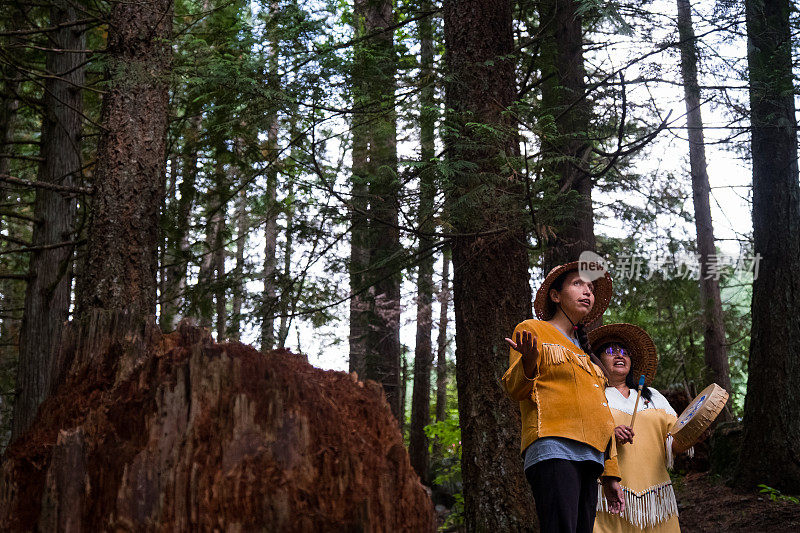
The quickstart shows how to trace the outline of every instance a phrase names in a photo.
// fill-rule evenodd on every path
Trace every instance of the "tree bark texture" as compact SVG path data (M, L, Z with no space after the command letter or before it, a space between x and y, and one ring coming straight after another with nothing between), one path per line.
M797 312L797 302L800 297L800 201L800 188L798 184L797 133L793 92L790 16L792 1L747 0L745 4L747 29L751 119L751 146L753 166L753 225L754 253L762 256L758 273L753 283L751 344L748 365L748 385L743 419L744 433L736 484L749 490L762 483L787 493L800 494L800 411L796 408L800 397L800 362L795 349L800 343L800 316Z
M427 235L435 229L434 218L435 183L434 176L436 103L434 98L435 82L434 72L433 27L431 17L423 17L419 22L421 72L420 77L420 126L421 162L418 216L419 242L421 257L419 261L417 283L417 325L413 374L413 385L409 442L409 453L412 465L424 483L430 484L429 465L430 459L428 439L423 428L430 423L430 395L431 369L433 360L432 341L432 331L433 315L432 311L434 255L430 249L433 245L433 238ZM432 11L430 3L426 2L420 7L424 11Z
M20 339L12 438L17 437L29 426L48 391L53 353L58 344L70 308L73 258L73 246L64 246L31 252ZM46 69L49 75L45 81L44 108L38 181L68 186L77 185L82 165L81 150L83 86L85 75L85 54L71 51L86 49L85 26L69 24L81 18L81 13L68 1L56 1L51 8L51 26L65 25L53 34L54 48L71 52L49 51L46 55ZM33 248L74 240L77 201L74 194L37 188L34 205Z
M365 139L361 142L366 151L365 165L363 169L366 180L368 204L365 241L368 264L362 279L362 289L368 286L363 376L382 383L388 400L399 421L401 412L400 367L401 348L399 339L400 319L400 291L401 271L398 265L402 250L399 241L398 219L400 183L398 176L396 116L394 95L397 58L394 50L393 31L379 31L394 24L393 4L391 0L357 0L354 4L358 28L373 37L365 41L356 53L358 85L355 89L358 113L356 120L362 121Z
M200 265L196 287L196 296L201 327L212 329L216 314L218 342L223 339L219 336L220 316L216 313L218 309L214 304L219 302L218 293L218 285L220 281L219 268L220 260L219 255L222 250L223 236L225 225L226 213L227 185L225 177L223 159L224 147L216 146L215 151L215 158L213 178L213 188L208 191L206 198L205 221L205 245Z
M110 9L107 54L109 83L103 98L101 120L104 130L100 136L86 265L82 282L80 313L85 314L91 309L127 309L146 315L155 315L159 208L164 191L165 165L165 142L168 116L168 91L171 62L172 0L138 0L131 2L114 2Z
M592 180L585 170L590 148L587 138L591 108L589 102L584 96L586 91L584 62L582 48L582 17L577 13L578 0L539 0L541 87L540 133L543 153L541 170L546 189L552 193L552 207L547 215L539 213L539 233L545 245L543 265L545 273L557 265L576 260L582 251L595 249L592 202L591 198Z
M3 156L12 152L12 143L16 126L16 120L19 107L19 100L14 96L19 87L19 82L14 80L15 76L15 72L10 66L4 65L0 71L4 76L2 97L0 97L0 144L0 165L0 175L5 175L9 174L11 158ZM5 203L7 200L7 185L3 183L0 186L0 203ZM0 230L2 226L0 223Z
M684 84L684 92L687 115L690 166L698 250L700 258L700 295L704 318L704 341L705 359L709 379L731 392L730 375L719 283L713 272L709 273L711 261L717 259L710 205L710 186L708 178L705 152L704 135L697 67L698 60L689 0L677 0L678 14L678 24L681 46L681 67ZM729 421L731 414L727 408L721 418Z
M450 276L449 272L450 262L450 252L448 248L443 252L442 263L442 278L439 296L440 312L439 317L437 341L436 388L436 422L446 420L447 400L447 354L448 338L447 334L448 328L448 312L450 301Z
M440 307L439 314L437 344L435 422L445 421L447 417L447 403L448 395L447 391L448 377L447 358L448 336L448 313L450 302L450 251L448 247L442 253L442 278L438 298ZM434 439L432 446L433 457L437 460L442 457L442 449L439 439Z
M295 309L296 297L294 290L290 288L287 295L281 298L280 306L281 314L278 330L278 337L277 342L279 348L284 348L286 343L293 314ZM283 273L284 279L292 279L292 259L294 247L293 237L294 227L294 211L295 207L290 205L286 210L286 233L285 244L283 252Z
M0 320L0 362L17 356L18 350L19 331L21 327L20 314L7 311L9 309L20 306L22 299L16 296L26 290L19 280L5 279L0 279L0 299L3 303L3 316ZM19 101L15 95L19 87L19 81L13 81L16 77L16 70L9 65L0 65L2 89L0 95L0 154L11 154L19 106ZM7 235L15 234L10 217L4 213L0 215L0 232ZM0 204L11 204L11 192L5 183L0 183ZM11 158L0 155L0 175L9 175Z
M355 115L352 126L353 134L350 219L350 241L349 280L351 295L349 306L350 315L349 322L349 372L355 372L360 376L365 376L368 323L368 313L370 308L371 294L365 285L366 273L369 261L369 254L367 242L368 234L368 219L366 215L368 206L368 195L366 160L367 156L367 138L366 125L360 122L364 119Z
M530 531L535 529L534 504L522 470L518 447L520 427L518 407L507 398L499 382L508 365L508 348L503 339L519 322L532 315L524 219L524 185L515 178L514 160L519 154L516 126L507 109L515 99L512 23L512 3L507 0L448 0L443 3L446 62L450 76L446 83L447 123L446 150L454 173L446 187L449 214L456 236L452 238L453 286L456 327L457 382L462 441L462 467L467 531Z
M247 209L247 193L246 189L242 189L237 195L235 215L236 229L237 227L236 240L235 265L233 287L232 309L229 328L231 339L238 340L241 338L241 332L242 310L245 291L245 280L243 279L245 264L245 249L247 242L247 236L249 228L249 219Z
M162 336L151 320L133 336L119 343L118 330L131 332L134 321L119 313L96 314L78 330L66 334L61 353L74 362L60 389L47 400L32 430L7 448L0 474L0 528L4 531L309 531L434 532L435 524L432 503L410 465L400 432L377 382L359 382L346 373L319 371L285 350L265 354L238 343L215 344L207 332L182 323L175 332Z
M261 351L267 351L275 347L275 315L278 310L276 283L278 234L278 154L278 121L277 116L272 119L267 135L270 157L270 168L267 174L267 214L264 226L264 294L262 306L261 339Z
M225 235L226 216L225 215L226 207L221 205L217 223L218 225L215 235L213 259L214 269L214 292L216 323L217 337L219 342L227 338L227 325L228 315L227 310L226 281L225 260L226 256Z

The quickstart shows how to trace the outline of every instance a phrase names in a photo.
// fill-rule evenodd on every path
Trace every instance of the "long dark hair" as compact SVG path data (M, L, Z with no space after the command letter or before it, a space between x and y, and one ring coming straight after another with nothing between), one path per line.
M633 367L632 367L625 379L625 384L632 390L637 390L640 375L634 375ZM652 401L652 394L648 387L645 385L642 390L642 397L648 401Z

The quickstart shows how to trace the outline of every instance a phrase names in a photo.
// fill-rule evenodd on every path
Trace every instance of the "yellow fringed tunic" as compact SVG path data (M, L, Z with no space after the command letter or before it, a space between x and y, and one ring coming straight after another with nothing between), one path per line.
M621 477L621 483L625 496L626 509L623 516L609 514L607 504L601 489L598 499L597 515L594 528L594 533L623 533L644 531L658 533L679 532L678 511L673 489L667 469L666 444L669 430L677 419L675 412L664 397L651 387L652 401L646 403L644 398L640 398L634 429L634 442L617 445L617 456ZM626 399L615 387L607 387L605 392L615 425L630 425L636 396L634 389Z
M521 417L521 452L540 437L560 437L584 443L605 454L604 476L619 477L616 455L616 447L613 437L614 423L603 391L607 382L601 368L594 364L586 353L572 343L563 333L550 323L531 319L518 324L511 338L526 330L535 336L539 355L534 378L525 376L520 352L510 349L510 367L502 378L502 383L511 398L519 402Z

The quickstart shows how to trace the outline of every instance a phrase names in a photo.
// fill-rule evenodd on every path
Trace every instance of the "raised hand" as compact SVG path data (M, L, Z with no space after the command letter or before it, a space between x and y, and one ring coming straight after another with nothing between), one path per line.
M522 354L522 362L525 373L528 377L532 377L535 369L538 356L538 351L536 341L536 337L531 331L516 331L515 341L509 338L505 338L506 342L515 350Z

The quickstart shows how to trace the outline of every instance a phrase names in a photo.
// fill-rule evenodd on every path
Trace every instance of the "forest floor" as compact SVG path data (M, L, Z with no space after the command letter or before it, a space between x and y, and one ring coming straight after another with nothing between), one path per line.
M672 478L679 509L679 522L682 533L777 533L800 532L800 504L787 501L772 501L768 494L750 493L740 493L725 485L719 477L705 472L691 472L685 475ZM462 533L467 531L462 527L441 528L441 521L439 532Z
M717 477L704 473L690 473L685 476L673 480L679 508L681 530L685 533L710 533L723 532L727 533L762 532L800 532L800 504L782 500L772 501L768 494L750 493L739 493L727 486Z

